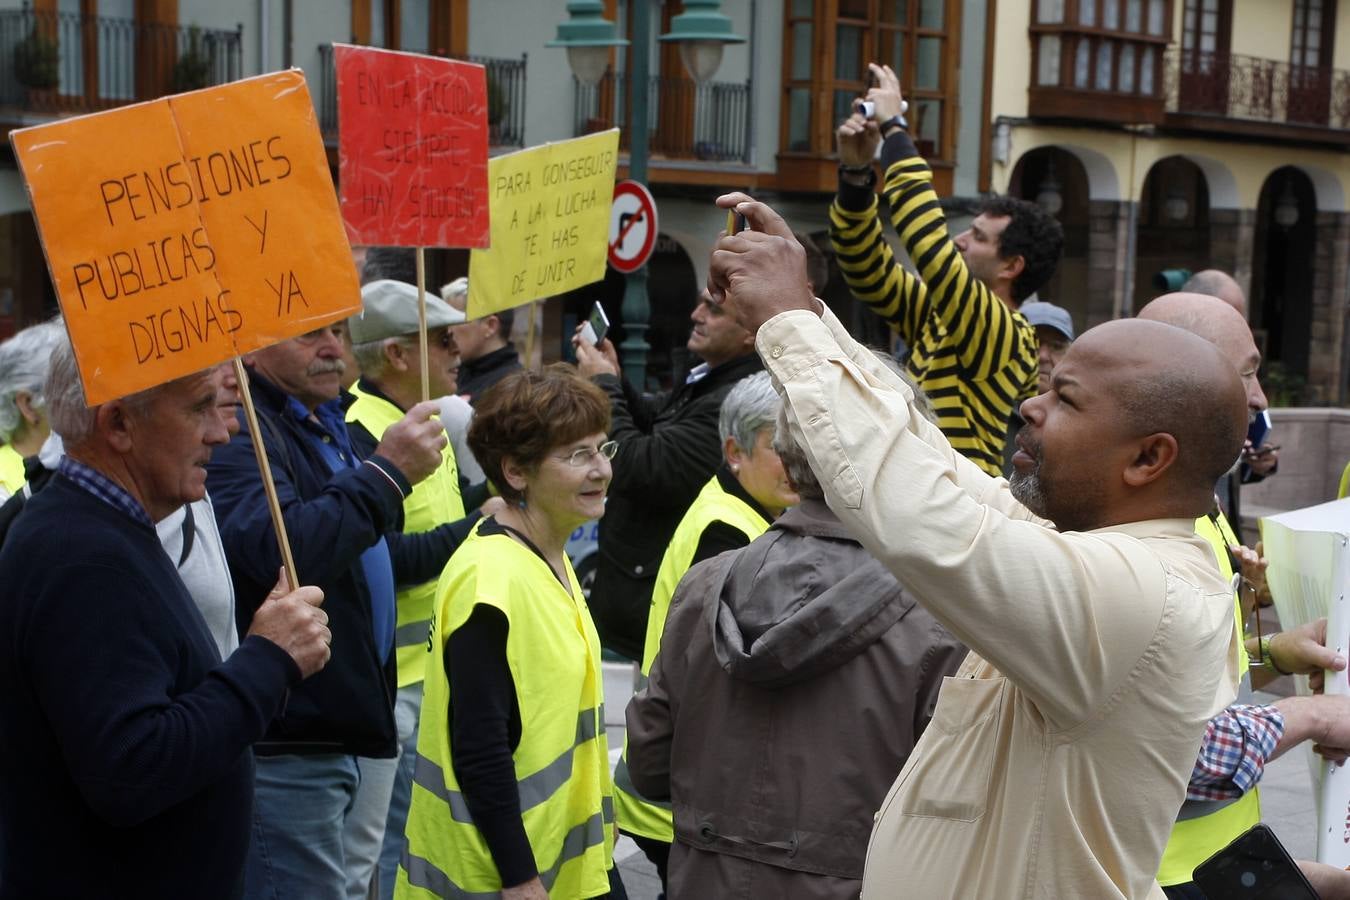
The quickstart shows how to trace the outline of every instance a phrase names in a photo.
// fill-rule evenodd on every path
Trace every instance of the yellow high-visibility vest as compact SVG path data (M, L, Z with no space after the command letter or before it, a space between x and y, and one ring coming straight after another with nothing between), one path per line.
M715 475L701 491L679 524L663 557L654 586L640 671L644 678L649 675L658 651L671 600L679 582L689 569L703 533L714 522L724 522L742 531L751 542L766 531L770 523L751 506L723 489ZM615 773L615 802L620 828L628 832L668 843L674 840L672 812L669 803L644 799L633 785L627 769L626 746Z
M1239 799L1228 801L1184 801L1162 857L1158 878L1160 885L1167 886L1191 882L1196 867L1260 821L1259 789L1254 787ZM1228 547L1242 543L1233 533L1222 513L1213 517L1205 516L1196 520L1196 533L1210 542L1215 552L1220 570L1226 579L1231 580L1234 574ZM1238 702L1250 702L1249 658L1243 643L1243 626L1240 602L1235 598L1235 622L1239 652L1239 671L1243 673Z
M423 681L427 642L436 592L436 579L397 591L395 644L398 684L400 688ZM451 443L442 450L443 463L428 477L414 486L412 493L404 501L404 533L411 534L427 531L445 523L461 519L465 516L459 484L457 465ZM358 383L350 389L357 399L347 409L346 422L361 424L378 442L387 429L403 417L404 412L388 400L361 390Z
M26 481L23 458L10 444L0 445L0 487L7 493L12 495L21 490Z
M506 534L482 534L484 519L454 555L437 585L436 613L431 631L406 844L395 887L396 898L496 896L503 886L487 845L473 820L455 776L449 730L450 686L443 662L446 643L479 603L499 609L508 619L506 655L515 688L521 722L521 737L513 756L524 826L543 885L555 900L596 897L609 892L608 871L613 863L613 802L604 719L600 643L571 564L565 563L570 595L542 558Z

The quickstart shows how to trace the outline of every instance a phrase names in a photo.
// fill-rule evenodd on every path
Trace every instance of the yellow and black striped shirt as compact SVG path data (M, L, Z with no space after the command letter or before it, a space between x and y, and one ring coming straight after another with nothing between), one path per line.
M906 135L892 135L886 150L909 149L910 155L888 166L884 190L893 224L921 276L917 277L899 265L883 236L877 198L872 190L843 187L831 208L831 240L841 269L854 295L895 326L909 349L908 368L933 403L938 425L954 448L993 476L1000 476L1011 411L1022 399L1034 395L1038 363L1035 331L1021 314L1013 310L971 274L949 234L932 182L932 172L924 160L915 155Z

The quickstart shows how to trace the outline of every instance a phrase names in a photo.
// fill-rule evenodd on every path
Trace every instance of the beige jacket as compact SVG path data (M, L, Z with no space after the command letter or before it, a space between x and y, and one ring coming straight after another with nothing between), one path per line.
M832 314L779 314L758 331L758 350L781 388L801 441L836 513L957 638L973 649L960 672L944 682L935 716L883 803L870 841L862 898L1161 898L1154 877L1208 719L1232 701L1237 663L1231 593L1189 519L1137 522L1087 533L1055 533L1012 499L1003 480L991 478L952 450L938 430L910 410L911 391L847 334Z

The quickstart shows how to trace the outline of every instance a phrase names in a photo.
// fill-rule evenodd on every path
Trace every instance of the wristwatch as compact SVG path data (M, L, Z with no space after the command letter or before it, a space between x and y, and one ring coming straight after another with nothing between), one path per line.
M891 117L880 124L879 127L880 132L884 137L892 127L898 127L907 131L909 127L908 122L902 113Z

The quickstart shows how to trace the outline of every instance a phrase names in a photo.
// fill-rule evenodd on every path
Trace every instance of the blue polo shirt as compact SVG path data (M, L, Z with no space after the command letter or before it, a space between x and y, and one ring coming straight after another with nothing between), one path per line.
M319 451L333 474L360 467L361 463L352 449L340 399L321 404L313 413L319 424L315 424L306 408L294 398L287 396L286 413L302 423L305 435ZM396 620L395 589L392 561L386 539L382 538L361 554L361 563L371 598L373 631L376 646L382 650L382 661L387 661L393 649Z

